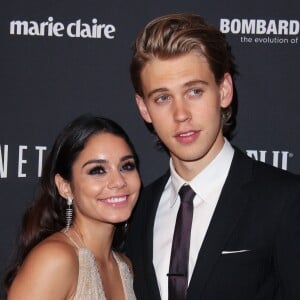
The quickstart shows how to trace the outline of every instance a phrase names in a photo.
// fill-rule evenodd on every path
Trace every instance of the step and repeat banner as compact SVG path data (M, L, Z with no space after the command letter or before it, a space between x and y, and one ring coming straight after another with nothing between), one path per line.
M236 79L238 98L237 124L232 142L253 158L295 173L300 173L299 113L300 109L299 86L300 64L299 18L300 4L298 0L284 1L277 0L241 2L237 0L183 1L127 1L65 0L23 1L1 1L0 8L0 197L1 201L0 220L0 268L1 280L11 254L22 215L35 194L43 163L56 135L67 122L82 113L91 113L113 118L125 128L134 142L141 160L141 174L145 185L165 171L168 166L168 158L166 154L155 149L154 138L148 131L138 113L129 76L129 66L131 55L131 47L137 34L145 23L161 14L186 12L199 14L226 33L238 66L239 75Z

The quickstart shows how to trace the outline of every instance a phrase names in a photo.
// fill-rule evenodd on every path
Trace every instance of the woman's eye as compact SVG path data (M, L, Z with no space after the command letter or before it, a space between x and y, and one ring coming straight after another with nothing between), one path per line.
M105 174L106 172L106 171L102 166L98 166L93 168L89 171L89 175L98 175Z
M131 171L136 169L136 165L135 162L126 162L126 163L122 165L121 170L122 171Z

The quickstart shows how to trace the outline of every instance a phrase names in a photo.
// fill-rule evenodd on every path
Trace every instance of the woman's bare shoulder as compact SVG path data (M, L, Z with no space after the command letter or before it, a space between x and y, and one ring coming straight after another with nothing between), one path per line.
M54 266L67 268L69 267L74 268L74 263L76 267L76 263L78 260L76 250L70 243L67 237L60 233L55 233L40 243L34 248L32 250L29 254L24 263L38 264L36 265L40 266L41 264L45 265Z
M58 299L66 299L67 295L73 292L76 288L78 276L78 259L76 249L68 242L67 238L60 233L55 233L40 243L30 251L24 262L20 268L14 281L10 289L8 299Z

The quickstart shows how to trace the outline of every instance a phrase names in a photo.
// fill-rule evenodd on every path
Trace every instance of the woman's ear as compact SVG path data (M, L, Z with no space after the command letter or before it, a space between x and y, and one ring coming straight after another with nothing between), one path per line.
M69 197L73 198L71 189L69 181L65 180L61 175L57 173L55 176L55 183L59 193L61 197L65 198L66 199Z

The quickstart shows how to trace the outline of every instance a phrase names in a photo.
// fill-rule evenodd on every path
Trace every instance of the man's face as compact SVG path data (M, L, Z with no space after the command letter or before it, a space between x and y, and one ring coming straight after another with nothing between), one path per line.
M175 168L180 175L184 177L183 170L189 168L189 176L195 175L202 169L210 163L219 152L224 144L224 140L222 132L221 109L230 105L232 98L232 83L231 76L226 73L222 82L218 86L206 58L195 52L190 53L174 58L162 60L156 58L147 63L141 73L142 84L144 97L136 95L136 99L141 115L145 121L152 124L158 136L168 149L173 160Z

